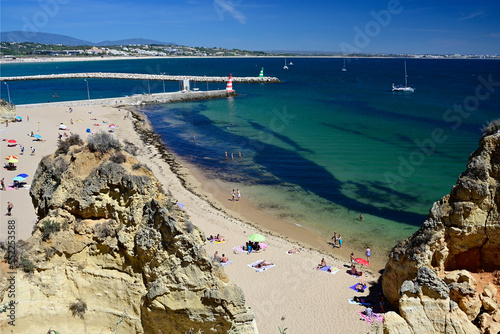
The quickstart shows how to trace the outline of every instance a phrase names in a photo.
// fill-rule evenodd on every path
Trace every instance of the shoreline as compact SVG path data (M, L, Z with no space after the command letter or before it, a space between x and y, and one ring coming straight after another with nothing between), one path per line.
M208 179L201 170L170 151L166 145L159 138L148 118L142 111L125 108L135 116L134 125L135 130L145 142L149 138L149 143L161 151L162 157L170 166L174 173L181 182L184 188L208 203L215 209L229 215L236 220L240 220L262 232L275 236L299 245L300 247L307 248L338 259L348 263L351 252L355 253L355 257L364 257L365 245L350 244L345 238L342 248L331 246L331 236L325 236L291 222L265 210L249 200L245 200L233 202L229 200L229 193L230 189L225 187L217 180ZM373 256L370 260L370 267L365 270L377 276L384 270L388 257L383 253L382 256ZM141 129L139 124L143 124L142 120L145 120L146 129Z
M417 60L421 59L426 60L500 60L500 58L469 58L465 57L461 58L456 58L440 56L426 57L403 56L399 57L395 56L363 56L325 55L292 55L274 56L268 55L270 56L206 56L202 57L198 56L135 56L97 57L88 57L84 58L74 57L50 57L38 58L34 57L18 58L14 59L10 58L0 58L0 64L44 63L63 62L72 62L101 61L124 60L139 60L162 59L218 59L237 58L241 59L250 58L254 58L258 59L263 58L327 58L340 58L355 59L359 58L364 59L413 59Z
M77 133L85 142L90 135L85 130L90 127L92 132L109 131L108 126L115 123L113 135L129 148L135 149L134 157L148 165L166 192L172 193L189 216L190 221L207 236L221 234L227 241L220 244L205 243L203 247L207 257L211 257L214 251L227 254L232 263L223 268L230 280L239 286L244 293L247 307L253 310L260 333L275 333L278 326L297 333L331 333L332 328L339 332L351 332L366 333L371 326L360 319L358 312L364 310L363 306L351 304L347 301L357 295L372 300L377 313L377 295L380 290L380 273L372 273L368 268L361 278L346 274L348 264L336 254L332 256L325 252L295 242L285 234L264 231L259 225L249 223L247 217L241 220L229 210L220 207L217 201L208 201L203 197L205 189L198 190L193 187L195 176L162 144L138 111L131 112L109 106L77 106L71 114L67 107L57 107L49 104L43 107L29 108L19 108L15 113L23 118L23 122L9 123L8 127L2 124L2 139L13 139L25 146L28 153L30 146L36 147L36 155L20 154L17 171L3 171L7 186L18 172L29 174L26 180L29 186L40 161L46 154L53 154L57 146L58 133ZM36 214L27 188L18 190L10 189L0 192L4 202L11 201L14 205L12 216L2 215L0 227L0 240L7 237L7 220L16 219L16 240L28 240L36 220ZM245 254L235 249L244 243L252 233L261 233L265 235L268 247L259 253ZM265 272L257 272L248 268L249 264L257 260L265 260L274 263L277 267ZM328 265L339 269L333 275L315 269L322 257ZM7 142L2 142L4 154L19 154L19 147L8 147ZM350 287L361 281L369 287L362 293L353 291ZM29 136L30 130L42 136L43 141L35 141ZM35 307L25 300L20 300L19 311L23 307ZM298 246L302 249L298 254L287 254L288 250ZM18 325L29 321L19 312ZM60 325L75 323L79 321L70 317ZM57 131L61 122L67 125L68 131ZM0 314L0 328L6 323ZM244 200L240 204L251 205ZM122 311L117 304L117 313ZM30 294L26 291L22 291L25 296ZM37 271L35 275L43 274Z

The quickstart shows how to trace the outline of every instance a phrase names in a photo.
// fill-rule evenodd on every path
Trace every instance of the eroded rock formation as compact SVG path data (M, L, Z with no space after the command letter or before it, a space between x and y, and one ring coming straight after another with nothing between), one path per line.
M14 105L9 103L3 99L0 99L0 122L4 123L7 119L10 122L15 120L16 114L16 110Z
M496 133L498 125L494 124L485 130L485 135L481 138L480 146L469 158L466 171L461 174L451 193L434 204L428 217L419 230L406 240L399 243L392 250L384 272L382 281L384 293L391 304L399 307L399 314L389 313L384 324L384 333L472 333L476 332L495 333L500 324L500 316L496 289L487 295L478 291L476 280L469 273L495 272L500 269L500 187L500 133Z
M245 307L245 299L241 289L229 281L220 265L211 261L202 247L205 239L203 233L189 221L187 213L177 205L173 197L165 193L152 173L131 156L113 149L91 152L88 147L77 145L66 147L43 159L37 170L30 193L40 219L32 236L28 241L25 256L36 266L33 274L17 274L17 316L16 331L24 333L46 332L51 328L62 333L113 333L118 326L120 333L187 333L192 329L197 333L227 333L232 329L242 333L258 333L253 313ZM72 317L69 306L80 298L88 305L83 319ZM0 304L8 300L3 281L0 292Z

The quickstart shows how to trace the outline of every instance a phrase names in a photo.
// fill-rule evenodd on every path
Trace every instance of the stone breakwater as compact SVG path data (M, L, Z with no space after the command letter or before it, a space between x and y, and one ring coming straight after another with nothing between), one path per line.
M60 74L40 75L24 76L4 77L0 77L0 81L17 81L38 80L61 79L80 78L85 79L89 78L98 79L116 79L139 80L175 81L186 80L201 82L227 82L229 78L227 77L201 76L164 75L129 73L100 73L70 73ZM280 83L281 81L275 77L232 77L233 82L244 83Z
M71 101L67 101L43 103L20 105L16 105L16 108L46 107L50 104L51 106L60 107L100 105L115 106L126 106L147 104L156 103L166 103L186 101L201 100L208 99L223 98L236 95L234 92L230 93L224 90L216 90L212 91L190 91L167 93L160 93L139 95L135 95L124 97L98 99Z

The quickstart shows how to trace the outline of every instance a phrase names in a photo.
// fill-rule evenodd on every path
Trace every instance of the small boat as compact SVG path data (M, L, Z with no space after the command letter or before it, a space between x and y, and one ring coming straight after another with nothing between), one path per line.
M292 63L290 60L289 65L292 65L290 66L294 65L293 62Z
M286 56L285 58L285 66L284 64L283 69L288 69L287 63L286 60Z
M405 85L399 85L395 86L393 82L392 86L392 91L395 92L414 92L415 89L407 85L407 77L406 61L404 62L405 72Z
M346 72L347 71L346 66L345 57L344 59L344 63L343 67L341 71L344 72Z

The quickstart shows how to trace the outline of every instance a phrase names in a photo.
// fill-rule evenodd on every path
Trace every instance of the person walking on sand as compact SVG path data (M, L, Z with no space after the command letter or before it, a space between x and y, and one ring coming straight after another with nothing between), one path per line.
M350 255L350 261L352 266L354 266L355 262L354 258L354 254L353 251Z
M241 193L239 189L237 189L237 200L240 201L241 199Z
M2 178L0 182L1 182L1 190L5 190L5 185L4 178Z
M235 190L233 189L231 194L232 196L232 201L235 201Z
M342 248L342 241L343 243L341 235L339 234L338 240L339 242L339 248Z
M370 261L371 251L369 247L366 249L366 254L368 264Z
M11 202L6 202L8 203L7 207L7 211L6 215L11 216L11 212L14 206L13 205Z

